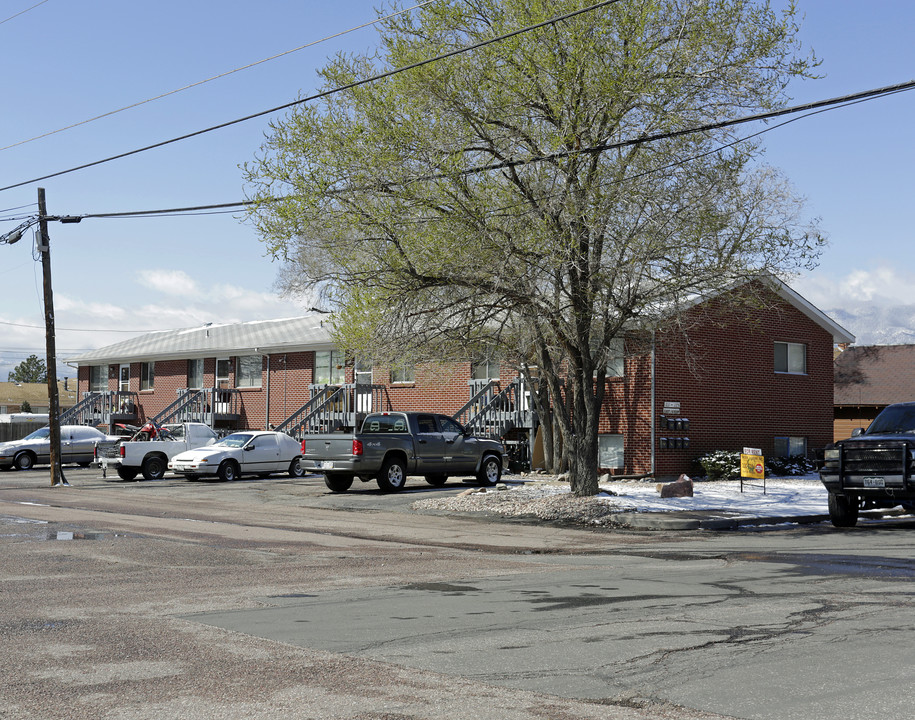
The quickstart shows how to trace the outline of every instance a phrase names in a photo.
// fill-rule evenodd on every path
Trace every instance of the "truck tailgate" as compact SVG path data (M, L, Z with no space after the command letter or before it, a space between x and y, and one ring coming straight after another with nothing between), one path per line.
M306 465L315 468L333 469L332 463L337 460L351 460L353 456L353 448L354 436L350 434L328 434L324 435L306 435L303 444L303 459Z

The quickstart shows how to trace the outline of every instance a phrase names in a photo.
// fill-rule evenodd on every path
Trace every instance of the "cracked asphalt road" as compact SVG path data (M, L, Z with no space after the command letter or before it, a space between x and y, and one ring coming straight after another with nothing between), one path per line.
M825 525L736 532L647 533L580 529L408 512L416 493L461 491L459 484L387 497L371 490L331 496L316 477L297 482L282 478L232 483L127 483L104 481L92 470L67 471L73 489L47 489L45 472L0 474L0 642L0 718L340 718L389 720L467 718L908 718L915 654L906 638L913 615L915 522L896 520L842 532Z

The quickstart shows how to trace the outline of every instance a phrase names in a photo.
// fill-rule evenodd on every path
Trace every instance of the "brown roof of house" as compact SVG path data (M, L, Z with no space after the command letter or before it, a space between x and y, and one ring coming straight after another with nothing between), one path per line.
M845 406L883 406L896 402L915 401L915 345L889 345L885 346L851 346L835 359L835 373L834 404Z

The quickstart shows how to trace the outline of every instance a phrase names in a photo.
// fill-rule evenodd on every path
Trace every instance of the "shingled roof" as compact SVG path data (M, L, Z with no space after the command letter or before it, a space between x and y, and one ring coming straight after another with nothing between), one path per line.
M835 359L835 373L834 404L838 406L883 406L896 402L915 401L915 345L854 346L847 349Z

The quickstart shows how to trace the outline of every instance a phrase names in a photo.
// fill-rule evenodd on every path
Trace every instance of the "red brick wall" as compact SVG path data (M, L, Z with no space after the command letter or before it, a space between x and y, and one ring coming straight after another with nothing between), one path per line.
M678 417L689 418L689 431L675 432L656 427L656 473L662 477L694 472L693 459L713 450L739 450L745 446L758 447L770 455L776 435L807 437L809 452L831 442L833 429L833 342L830 334L791 305L780 300L774 308L733 311L718 301L689 312L688 344L676 331L657 336L655 408L651 409L651 359L648 353L627 358L625 378L609 378L600 432L624 435L625 467L616 473L641 474L651 471L651 419L660 417L665 402L680 402ZM271 355L263 360L261 388L241 389L241 427L262 428L269 423L277 425L307 402L314 373L314 351ZM470 362L450 365L432 364L416 368L415 383L391 384L388 368L374 368L373 383L386 386L387 401L393 409L430 411L452 415L469 400ZM151 417L166 408L187 383L187 360L156 361L155 390L138 393L142 417ZM807 375L775 374L773 366L773 344L776 340L807 345ZM660 437L689 437L690 448L674 450L657 448ZM215 380L215 357L204 361L204 385L210 388ZM79 392L88 391L89 369L81 366L78 373ZM131 364L131 390L139 392L140 363ZM503 388L515 376L508 367L500 369ZM117 390L117 365L110 366L109 387ZM266 417L268 383L270 396L270 416ZM230 385L234 387L235 358L233 358ZM353 368L347 367L346 380L352 382Z
M832 441L833 423L833 337L825 330L787 302L779 301L774 308L730 311L722 303L711 303L693 311L688 343L674 331L657 337L656 364L656 475L671 476L697 471L692 461L706 453L717 450L739 451L746 446L760 448L766 456L772 454L775 436L798 436L807 438L808 453ZM650 356L629 358L626 382L609 380L601 432L621 432L624 436L626 473L642 473L650 471ZM774 373L773 344L777 341L800 343L807 346L807 374L801 375ZM680 410L676 417L689 419L688 431L667 431L659 425L665 402L679 402ZM689 449L661 449L658 445L661 437L689 437ZM704 321L702 313L710 309L711 315Z

